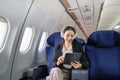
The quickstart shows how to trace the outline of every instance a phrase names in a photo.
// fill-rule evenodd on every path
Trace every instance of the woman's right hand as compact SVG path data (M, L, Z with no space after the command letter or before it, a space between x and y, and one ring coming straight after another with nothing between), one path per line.
M60 56L57 61L57 65L59 66L62 62L63 64L64 58L64 56Z

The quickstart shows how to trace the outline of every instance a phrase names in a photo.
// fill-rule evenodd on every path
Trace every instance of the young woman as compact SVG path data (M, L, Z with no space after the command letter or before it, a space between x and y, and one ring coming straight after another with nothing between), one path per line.
M73 69L74 68L78 69L77 68L87 69L88 68L88 64L87 59L84 52L83 51L81 44L75 40L76 35L76 31L74 27L70 25L71 26L67 26L62 30L61 35L63 39L61 43L61 44L58 45L55 49L55 55L54 53L55 57L54 55L53 66L54 66L51 70L50 74L47 78L47 80L70 80L70 76L72 68ZM67 53L73 53L71 54L76 53L82 53L82 55L79 61L74 61L69 64L71 65L67 65L63 64L66 52Z

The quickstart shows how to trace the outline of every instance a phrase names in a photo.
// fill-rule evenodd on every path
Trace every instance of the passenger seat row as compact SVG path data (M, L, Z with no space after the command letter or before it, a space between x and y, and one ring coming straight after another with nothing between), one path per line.
M83 48L83 49L85 52L88 59L89 65L88 74L85 75L88 75L88 79L91 80L120 80L120 33L115 31L107 30L103 30L105 31L97 31L91 34L88 39L86 44L85 41L83 39L77 38L75 39L82 44ZM61 39L60 32L57 32L48 37L47 42L48 46L46 48L46 57L48 62L47 66L48 70L48 73L52 67L52 62L54 54L52 53L54 53L54 49L56 45L58 45L61 41ZM83 80L83 79L74 79L76 78L72 79L73 80ZM45 78L43 79L37 79L40 80L45 80ZM87 80L85 78L84 80ZM32 80L34 80L33 78Z

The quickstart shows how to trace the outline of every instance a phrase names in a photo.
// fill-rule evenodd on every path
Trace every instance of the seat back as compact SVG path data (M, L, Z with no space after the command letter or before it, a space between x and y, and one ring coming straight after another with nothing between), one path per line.
M85 40L82 39L77 37L75 38L82 46L84 52L85 50L86 44Z
M47 65L49 70L49 72L52 67L52 62L54 55L54 50L56 45L60 44L62 39L60 35L60 32L55 32L57 33L54 33L48 37L47 42L48 46L46 48L46 56L48 64Z
M60 44L62 39L61 36L60 32L56 32L52 34L48 37L47 42L47 43L50 47L54 47L59 44Z
M106 30L104 31L97 31L91 34L88 39L87 44L85 51L87 55L88 60L90 65L89 72L89 77L93 80L120 80L120 33L119 33L115 31L112 31Z
M54 54L54 47L49 47L51 46L47 47L46 48L46 52L47 64L47 65L49 72L52 67L52 61L54 56L53 52Z

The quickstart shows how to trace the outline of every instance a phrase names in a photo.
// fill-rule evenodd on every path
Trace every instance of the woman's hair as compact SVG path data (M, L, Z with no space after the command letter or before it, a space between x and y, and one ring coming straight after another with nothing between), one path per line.
M76 34L76 31L74 27L70 26L66 26L63 32L64 33L66 32L64 31L71 30L75 33L73 34Z
M72 30L76 36L76 30L74 26L70 25L67 25L69 26L65 26L62 30L61 33L61 37L63 37L64 33L68 30Z

